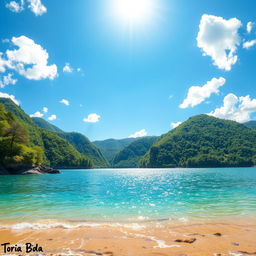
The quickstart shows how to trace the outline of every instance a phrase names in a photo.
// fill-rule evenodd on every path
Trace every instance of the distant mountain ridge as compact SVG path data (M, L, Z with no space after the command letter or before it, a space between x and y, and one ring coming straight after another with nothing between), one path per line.
M153 136L151 137L147 137L139 138L136 140L132 142L124 148L117 154L116 155L113 160L113 167L120 168L134 168L139 167L139 162L140 158L144 156L153 144L157 141L159 137Z
M92 143L90 141L87 137L80 133L74 132L65 132L54 125L51 124L45 120L41 118L32 118L32 121L40 127L53 132L64 139L65 139L76 148L77 151L85 155L89 156L92 160L94 167L99 168L104 168L109 167L109 164L99 149Z
M250 128L255 129L256 129L256 121L255 120L251 120L251 121L244 123L244 125Z
M111 165L115 156L123 149L131 143L136 140L138 140L135 138L127 138L123 139L109 139L101 141L93 141L92 143L98 147L105 156Z

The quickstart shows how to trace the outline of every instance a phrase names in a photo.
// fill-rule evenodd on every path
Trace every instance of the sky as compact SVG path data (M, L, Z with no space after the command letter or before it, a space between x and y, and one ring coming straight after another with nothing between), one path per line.
M9 97L27 113L32 116L41 117L65 131L75 131L83 133L92 140L160 135L167 132L194 115L207 114L217 117L236 121L242 123L256 118L256 18L255 14L256 4L255 0L218 0L212 1L196 0L56 0L1 0L0 8L0 97Z

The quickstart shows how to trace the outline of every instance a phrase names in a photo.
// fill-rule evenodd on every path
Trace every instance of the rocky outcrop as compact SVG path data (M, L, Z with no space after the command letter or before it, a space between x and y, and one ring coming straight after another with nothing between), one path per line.
M38 174L36 175L45 174L59 174L60 172L61 171L52 168L41 165L34 165L30 166L22 165L11 165L4 167L0 165L0 175L25 175Z

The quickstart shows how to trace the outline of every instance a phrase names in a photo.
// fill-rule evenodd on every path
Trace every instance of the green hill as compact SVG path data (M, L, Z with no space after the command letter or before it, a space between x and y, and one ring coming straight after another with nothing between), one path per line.
M79 133L73 132L65 132L41 118L32 118L33 122L38 125L38 126L47 130L55 133L60 137L66 140L72 145L76 148L77 151L91 158L93 162L93 166L99 168L108 167L109 165L108 161L105 158L101 152L95 145L91 143L87 137Z
M37 146L29 146L29 138L27 132L18 121L18 120L11 112L7 112L3 104L0 104L0 174L7 174L18 167L23 166L31 166L34 164L39 165L43 163L43 152L41 148Z
M92 168L92 160L87 156L80 153L66 140L60 137L54 133L46 130L37 126L27 114L18 106L9 99L0 98L0 102L4 105L6 110L10 112L14 115L16 119L18 124L27 132L29 141L28 144L29 147L39 146L43 152L43 163L55 168Z
M256 129L256 121L253 120L245 123L244 124L244 125L250 128L255 129Z
M34 123L38 126L49 131L57 133L62 133L63 131L59 128L56 126L52 124L51 124L42 118L34 117L31 118Z
M158 167L162 168L173 167L228 167L251 166L256 164L256 131L236 122L220 119L206 115L200 115L190 118L175 129L162 136L160 140L154 144L140 162L140 167Z
M109 139L101 141L94 141L93 144L97 146L101 151L109 162L112 163L113 160L116 154L118 153L132 142L136 140L135 138L128 138L124 139L119 139L121 140L113 139Z
M113 166L119 168L134 168L138 167L140 157L144 156L153 144L157 141L158 137L146 137L138 139L137 140L131 143L118 153L114 158L113 162Z

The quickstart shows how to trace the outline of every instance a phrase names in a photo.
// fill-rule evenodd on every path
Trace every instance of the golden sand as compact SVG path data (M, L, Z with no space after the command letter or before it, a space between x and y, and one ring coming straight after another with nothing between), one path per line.
M45 226L37 226L20 229L16 229L10 226L0 228L0 243L8 242L22 247L23 252L9 252L5 254L2 246L0 249L0 255L85 255L92 256L96 255L109 256L174 256L218 256L231 255L235 256L244 255L256 255L256 218L244 218L242 219L205 221L201 221L182 223L171 223L167 221L142 223L138 225L126 224L115 225L111 224L91 225L82 225L75 223L65 227L61 225ZM42 247L43 252L25 253L25 243L31 243Z

